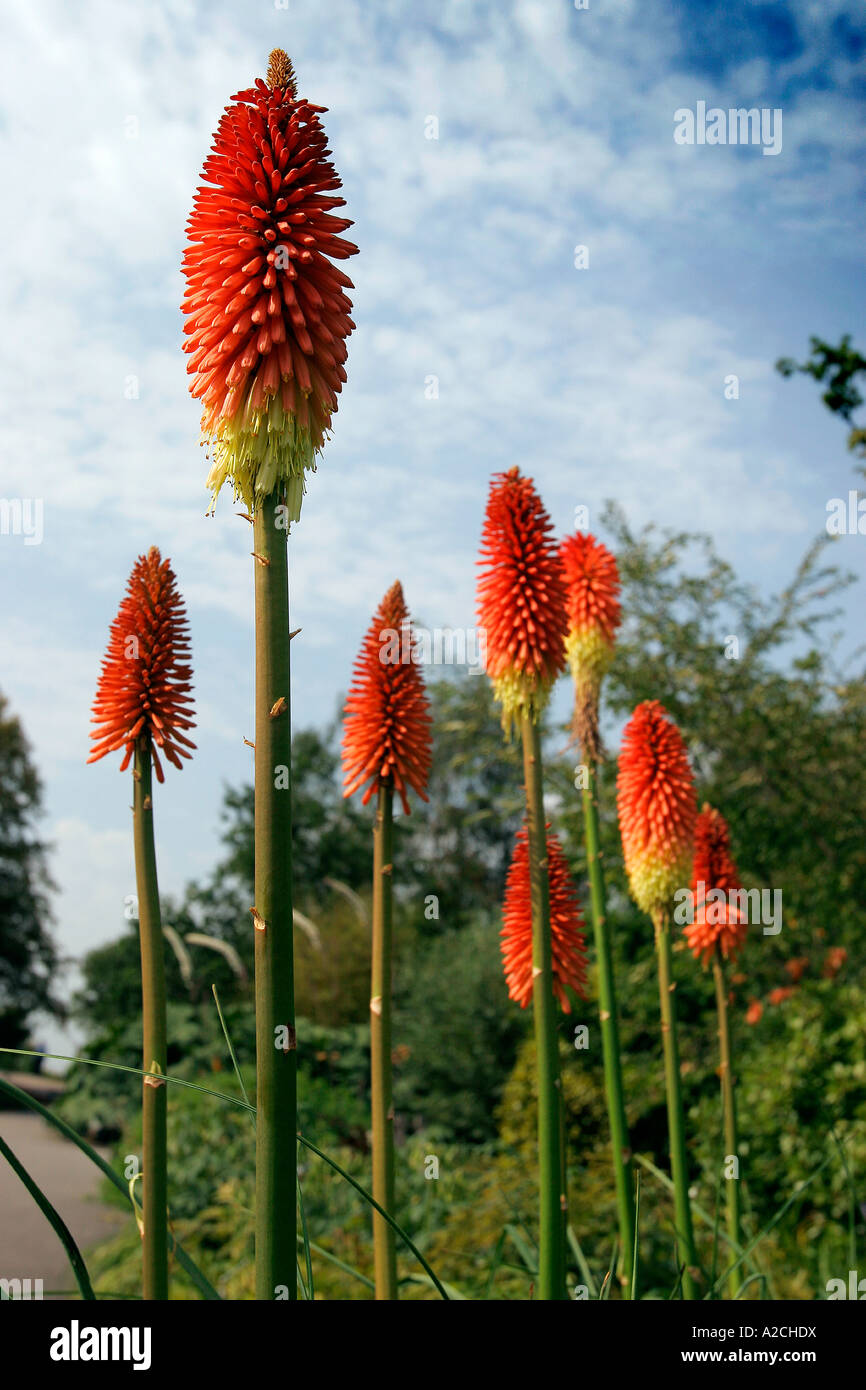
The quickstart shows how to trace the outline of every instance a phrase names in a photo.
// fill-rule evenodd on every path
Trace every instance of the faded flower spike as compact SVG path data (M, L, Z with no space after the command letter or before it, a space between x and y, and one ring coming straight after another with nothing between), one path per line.
M546 837L551 929L552 987L563 1011L571 1012L566 986L571 987L582 999L586 998L586 953L582 917L576 893L561 846L555 834L547 827ZM501 936L503 962L509 997L525 1008L532 1001L533 971L532 913L528 838L525 826L518 832L506 885Z
M730 901L729 894L742 886L731 854L729 830L723 815L705 803L695 824L694 857L691 888L694 908L694 921L685 927L686 939L696 959L701 958L705 965L709 962L717 946L724 958L733 960L743 946L747 933L747 925L739 908Z
M407 792L410 787L424 800L432 758L430 706L419 666L411 658L411 643L402 640L412 629L400 582L396 582L386 593L363 640L346 703L342 755L345 797L367 784L362 801L365 805L379 788L390 784L399 794L405 814L410 814Z
M568 628L565 645L575 689L573 732L584 752L596 762L602 755L598 729L598 709L600 686L614 655L615 635L622 619L619 600L620 584L615 558L609 550L590 533L577 533L566 536L561 543L560 554L565 575Z
M564 576L551 522L531 479L523 477L516 467L492 479L484 521L480 551L477 602L479 622L487 643L487 670L503 710L503 727L508 734L513 720L526 712L534 721L546 703L553 683L565 667L565 640L567 625Z
M158 781L165 781L157 749L179 769L195 747L183 731L194 728L192 713L190 649L186 611L169 561L161 558L160 551L154 546L136 561L117 615L112 624L93 707L91 763L121 748L125 750L120 770L127 770L138 743L144 751L149 748Z
M352 222L331 213L346 201L333 193L340 188L319 116L327 109L297 97L293 67L283 50L273 50L266 80L236 94L221 118L187 227L189 243L182 262L188 288L183 304L193 396L203 401L202 434L211 449L212 466L206 483L215 496L227 480L251 512L274 490L285 488L289 520L299 518L306 473L315 469L315 455L322 449L345 377L346 340L354 327L347 291L353 284L332 262L353 256L358 248L339 236Z
M654 917L669 910L675 891L690 882L697 807L692 773L681 734L659 701L646 701L638 705L624 731L617 777L618 809L625 864L633 899L643 911Z

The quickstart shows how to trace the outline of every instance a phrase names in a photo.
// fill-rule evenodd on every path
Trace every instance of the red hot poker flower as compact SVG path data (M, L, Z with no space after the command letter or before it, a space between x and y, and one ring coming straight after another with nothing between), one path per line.
M717 946L724 958L733 960L744 944L748 927L740 909L731 902L728 895L742 886L731 854L729 829L722 814L705 803L696 821L691 891L694 905L694 921L685 927L686 939L696 959L701 958L707 965ZM718 893L724 894L724 902L718 897Z
M596 760L601 753L598 731L598 701L601 682L613 658L615 635L621 621L621 610L619 602L620 582L615 558L610 551L591 534L578 532L564 537L560 551L566 583L568 630L565 646L575 688L574 733L584 750Z
M192 713L190 649L186 611L169 561L161 558L160 551L154 546L136 561L117 615L112 624L93 707L93 726L91 763L123 747L125 751L120 770L128 768L137 742L150 748L158 781L165 781L157 749L179 769L183 758L189 758L195 746L182 731L195 727Z
M586 998L586 952L582 916L576 893L560 843L547 827L547 852L550 902L553 990L564 1012L571 1012L565 986L569 986L582 998ZM527 830L524 826L518 833L506 885L501 936L503 961L509 997L525 1008L532 1000L533 980L532 953L532 917L529 854Z
M508 732L513 719L526 711L535 719L547 700L552 685L565 666L565 638L567 627L564 574L552 532L553 526L531 479L523 477L516 467L492 478L481 539L477 596L479 623L486 641L486 664L497 698L503 705L503 725Z
M354 255L358 249L339 235L352 223L331 213L346 201L333 193L340 188L319 116L327 109L297 97L293 67L282 49L272 52L267 81L237 93L221 118L187 227L189 245L182 260L188 288L183 304L193 396L203 401L202 434L214 454L208 484L215 496L228 478L251 511L280 484L286 486L290 520L299 518L306 472L315 468L346 373L346 339L352 330L350 280L331 263Z
M410 620L399 581L387 591L365 636L356 664L346 704L342 755L345 797L367 784L362 800L365 805L380 787L390 784L399 793L405 814L409 814L407 791L410 787L427 801L426 788L432 757L430 706L419 667L413 656Z
M618 809L625 864L633 897L641 909L652 916L668 910L675 890L689 882L697 808L692 773L681 734L659 701L646 701L638 705L624 731L617 778Z

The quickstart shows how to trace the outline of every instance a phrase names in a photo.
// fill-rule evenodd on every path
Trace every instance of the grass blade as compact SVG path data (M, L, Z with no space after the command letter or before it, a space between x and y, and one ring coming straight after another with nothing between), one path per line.
M346 1180L392 1227L418 1261L443 1299L450 1302L450 1296L422 1254L399 1225L359 1183L335 1161L302 1136L298 1134L298 1141L325 1162Z
M589 1296L593 1301L598 1299L598 1290L587 1261L572 1226L568 1224L567 1231L567 1237L568 1243L579 1269L583 1282L586 1286Z
M83 1258L72 1234L55 1208L0 1135L0 1152L26 1188L54 1230L61 1242L71 1265L75 1279L84 1300L96 1300Z
M132 1202L127 1184L100 1154L62 1118L52 1112L39 1101L0 1075L0 1090L35 1112L73 1143L95 1164L128 1201ZM179 1243L174 1241L172 1249L185 1273L208 1301L222 1301L220 1296Z
M641 1177L640 1170L635 1170L635 1197L634 1201L635 1215L635 1223L633 1245L633 1255L632 1278L630 1297L633 1302L636 1298L639 1256L639 1229L640 1211Z

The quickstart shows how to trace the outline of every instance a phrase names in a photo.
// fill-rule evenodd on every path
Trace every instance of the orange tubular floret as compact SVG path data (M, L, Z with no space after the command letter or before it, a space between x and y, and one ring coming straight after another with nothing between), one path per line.
M117 615L113 621L92 710L92 750L87 762L94 762L109 753L124 749L121 772L128 767L138 743L149 747L158 781L164 781L158 750L178 769L196 747L182 731L194 728L192 713L190 650L186 613L169 560L162 560L159 550L154 546L136 561Z
M566 987L572 988L581 999L586 998L587 977L586 950L581 912L576 893L560 843L547 827L547 852L550 906L553 990L564 1012L571 1012ZM525 1008L531 1002L533 990L531 894L528 837L525 826L518 832L506 885L501 936L504 970L510 998Z
M401 585L398 581L386 593L363 640L346 703L342 756L345 797L365 786L362 802L366 804L380 787L391 786L399 794L404 812L409 815L408 788L413 789L424 801L432 757L430 706L419 666L413 659L411 627Z
M726 959L734 959L744 943L748 929L742 913L726 896L742 886L731 854L729 830L722 814L705 803L697 818L695 829L693 870L691 887L695 921L685 926L686 939L696 959L701 958L706 965L717 947ZM714 890L719 890L726 895L725 903L707 897Z
M646 701L637 706L623 734L617 780L618 811L626 870L634 899L642 910L653 916L670 910L675 890L687 887L691 877L694 832L697 810L693 777L681 734L659 701Z

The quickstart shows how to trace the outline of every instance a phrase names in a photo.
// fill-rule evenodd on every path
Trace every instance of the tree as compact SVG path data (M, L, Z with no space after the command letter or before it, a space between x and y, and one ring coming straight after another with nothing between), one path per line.
M797 363L793 358L780 358L775 366L782 376L789 378L796 373L803 373L822 383L827 383L821 398L829 409L851 425L848 440L848 448L866 458L866 429L852 425L852 415L863 403L863 397L855 384L858 376L866 376L866 359L856 349L852 348L850 335L846 334L835 347L814 336L810 336L810 356L804 363Z
M35 826L42 812L42 789L29 744L19 720L10 713L6 698L0 692L0 1046L21 1047L26 1040L31 1017L37 1010L60 1016L63 1011L53 992L59 958L50 932L51 921L48 896L53 886L47 869L45 844L39 839Z

